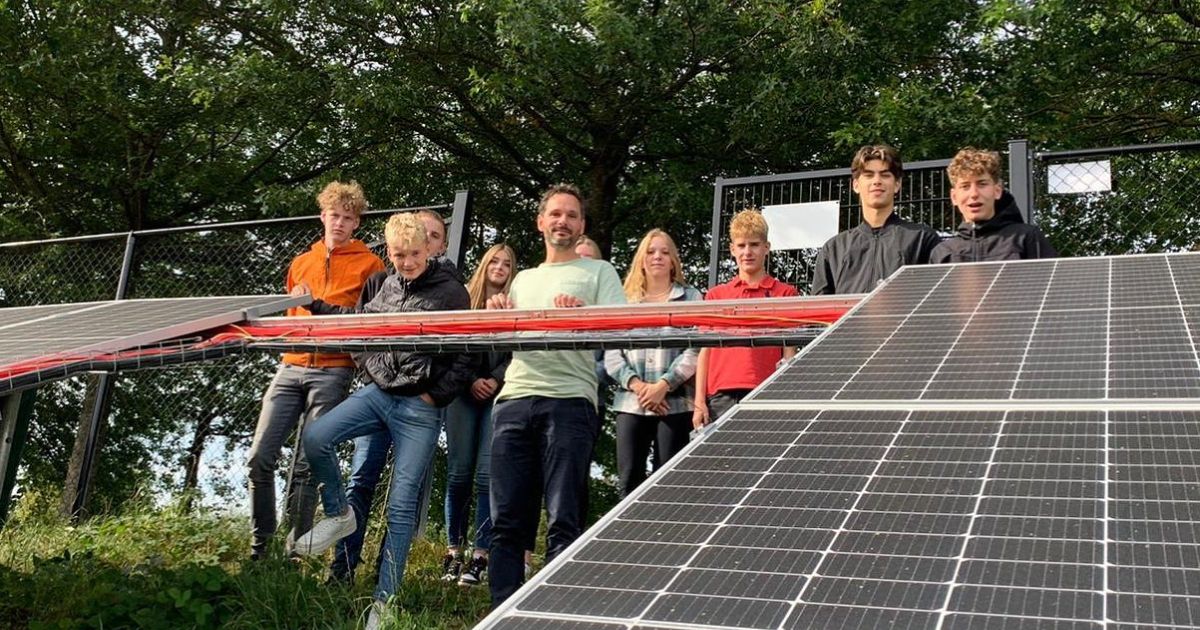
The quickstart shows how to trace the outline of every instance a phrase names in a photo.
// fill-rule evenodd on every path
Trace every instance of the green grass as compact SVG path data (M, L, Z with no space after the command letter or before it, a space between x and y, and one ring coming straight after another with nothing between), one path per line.
M37 515L36 510L20 510L0 534L0 627L41 629L74 628L356 628L362 623L374 585L373 571L362 571L351 586L326 586L327 557L299 562L287 561L277 549L273 558L255 564L248 561L248 525L245 518L182 514L167 508L94 518L78 526L70 526L55 518ZM454 629L469 628L486 614L488 605L487 587L466 588L439 581L442 548L423 538L414 544L401 591L393 601L396 618L387 628ZM373 559L378 549L378 528L369 535L365 557Z

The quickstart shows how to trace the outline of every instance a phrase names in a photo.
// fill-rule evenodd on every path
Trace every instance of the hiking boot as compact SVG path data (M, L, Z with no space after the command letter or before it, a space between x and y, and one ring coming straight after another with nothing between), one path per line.
M459 584L464 585L471 586L480 584L483 580L487 570L488 562L487 558L483 556L474 556L471 560L459 579Z
M442 580L449 582L457 581L462 571L463 563L463 559L461 553L447 553L443 558L442 568L443 570Z
M331 547L341 539L353 533L356 529L356 522L353 509L348 508L344 514L326 518L317 523L311 530L297 539L295 546L295 552L300 555L319 555Z

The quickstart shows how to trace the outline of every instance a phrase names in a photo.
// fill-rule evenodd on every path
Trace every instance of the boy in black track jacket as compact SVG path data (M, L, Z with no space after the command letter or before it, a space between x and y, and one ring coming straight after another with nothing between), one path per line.
M817 257L811 291L812 295L866 293L902 266L929 262L930 253L939 240L938 234L927 225L904 221L895 215L895 196L900 191L903 168L897 150L887 145L868 145L859 149L851 163L852 188L860 197L863 221L856 227L839 233L825 243Z
M966 148L959 151L950 162L947 171L952 185L950 198L964 219L955 235L943 241L935 248L929 260L933 263L952 263L1045 258L1057 257L1057 252L1038 228L1024 222L1013 196L1004 190L1000 182L1000 161L997 152Z

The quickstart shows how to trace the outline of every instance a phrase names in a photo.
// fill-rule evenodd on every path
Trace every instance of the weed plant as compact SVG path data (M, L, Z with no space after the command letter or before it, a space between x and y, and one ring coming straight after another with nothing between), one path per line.
M373 560L367 561L352 585L326 585L328 557L294 561L285 558L281 548L272 549L269 559L250 562L246 518L189 513L174 507L126 506L121 513L94 517L73 527L53 514L53 501L26 494L0 535L0 628L60 629L173 628L287 629L310 628L353 629L362 625L375 582ZM422 538L414 544L402 589L393 602L396 618L386 627L408 629L468 629L488 612L487 587L464 587L440 581L441 546ZM375 559L383 523L376 523L369 532L364 558Z

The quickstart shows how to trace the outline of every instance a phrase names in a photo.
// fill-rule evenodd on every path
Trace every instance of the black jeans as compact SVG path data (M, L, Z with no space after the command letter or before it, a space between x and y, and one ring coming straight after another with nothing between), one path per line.
M662 416L618 413L616 417L616 442L618 470L622 497L627 496L647 478L646 463L652 444L654 448L653 470L658 470L663 464L687 445L692 427L692 411Z
M494 406L490 494L493 525L489 559L489 577L492 605L497 606L518 589L524 579L524 552L538 528L541 503L544 495L548 524L546 561L551 561L582 533L584 522L581 497L588 492L590 458L596 436L596 407L586 398L557 399L533 396L502 401Z
M708 397L707 402L709 410L709 417L711 422L715 422L730 409L737 404L749 394L753 390L743 389L735 390L722 390Z

